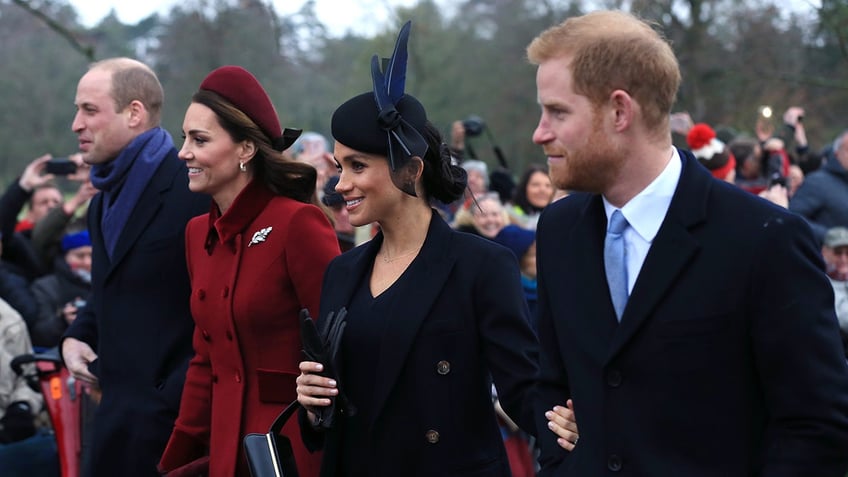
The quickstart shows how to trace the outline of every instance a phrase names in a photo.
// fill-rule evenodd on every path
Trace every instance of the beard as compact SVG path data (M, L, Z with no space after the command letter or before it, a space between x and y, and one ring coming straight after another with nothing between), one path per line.
M623 147L617 146L608 138L602 130L600 115L596 114L593 120L592 131L586 142L581 148L570 151L552 151L546 150L546 154L561 155L562 159L549 163L549 171L552 182L558 188L571 191L580 191L594 193L604 193L617 180L626 161L626 152Z

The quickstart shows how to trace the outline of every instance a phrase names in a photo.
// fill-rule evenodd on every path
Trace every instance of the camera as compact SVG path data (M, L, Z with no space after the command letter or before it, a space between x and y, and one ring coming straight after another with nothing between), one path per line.
M770 179L769 184L769 188L774 187L772 186L779 185L785 187L787 187L787 178L777 173L774 173Z
M78 165L66 157L50 159L46 164L45 168L45 172L49 174L60 175L69 175L75 173Z
M466 136L472 137L481 135L486 127L483 119L476 115L472 115L462 121Z

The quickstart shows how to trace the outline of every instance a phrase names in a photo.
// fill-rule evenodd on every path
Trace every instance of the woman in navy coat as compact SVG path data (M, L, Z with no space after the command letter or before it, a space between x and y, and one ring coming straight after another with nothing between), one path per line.
M490 387L493 380L504 410L525 429L532 432L532 399L537 370L537 341L530 327L516 261L509 250L483 238L452 230L430 206L431 198L448 204L462 196L467 181L463 170L450 164L450 155L437 130L427 120L423 105L384 76L374 65L375 91L359 95L342 104L333 115L332 128L340 177L336 190L343 195L352 224L359 226L377 222L381 230L373 240L334 259L325 274L321 298L321 318L346 308L346 326L336 361L337 380L321 376L322 364L310 361L301 362L297 388L299 401L308 411L300 417L311 424L301 427L307 447L324 449L321 476L510 476L509 466L493 410ZM329 405L338 391L344 392L350 405L334 416L335 424L325 431L316 411ZM400 56L396 51L386 75L404 70L395 60L404 54L408 25L401 31Z

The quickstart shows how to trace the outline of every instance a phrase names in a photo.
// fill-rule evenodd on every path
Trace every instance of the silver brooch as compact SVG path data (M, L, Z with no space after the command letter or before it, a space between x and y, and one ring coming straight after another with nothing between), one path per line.
M266 238L270 233L272 231L272 227L263 228L256 232L254 234L248 245L250 247L256 244L260 243L265 242Z

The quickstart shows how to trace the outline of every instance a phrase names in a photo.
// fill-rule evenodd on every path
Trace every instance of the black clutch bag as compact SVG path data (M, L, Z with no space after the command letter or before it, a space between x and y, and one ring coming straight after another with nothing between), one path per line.
M269 432L264 434L252 433L245 436L243 442L245 453L249 466L250 472L253 477L299 477L290 440L286 437L279 434L285 424L292 415L296 414L300 407L299 402L295 400L282 411L272 424Z

